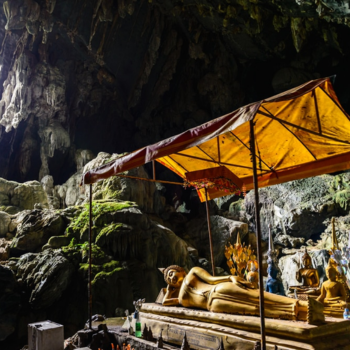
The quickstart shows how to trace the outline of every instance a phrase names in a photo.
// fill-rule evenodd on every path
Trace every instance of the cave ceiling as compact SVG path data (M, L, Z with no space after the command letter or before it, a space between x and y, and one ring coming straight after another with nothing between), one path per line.
M350 6L348 1L334 0L227 0L223 1L207 0L10 0L0 2L0 177L18 181L39 180L46 175L53 175L56 184L61 183L76 171L76 160L81 151L120 153L127 152L176 134L233 110L243 105L269 96L315 78L336 75L335 88L343 107L350 112L350 56Z

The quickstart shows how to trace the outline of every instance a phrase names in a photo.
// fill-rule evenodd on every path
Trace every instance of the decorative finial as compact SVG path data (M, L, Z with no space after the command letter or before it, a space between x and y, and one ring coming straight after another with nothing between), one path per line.
M278 266L277 261L277 253L274 247L272 235L271 230L271 226L270 224L268 225L269 231L269 242L267 255L268 257L267 263L269 264L273 264L273 263L277 266Z
M148 340L149 336L149 332L146 324L145 323L144 328L142 334L142 336L144 340Z
M269 231L269 244L268 249L270 252L274 252L274 247L273 240L271 232L271 226L270 224L268 225Z
M186 333L185 331L185 333L181 347L181 350L190 350L190 348L187 340Z
M237 234L236 245L241 245L241 243L240 234L238 230Z
M225 350L223 340L221 337L220 346L218 350Z
M339 250L338 242L337 239L335 229L335 219L336 218L332 217L332 249L333 251L338 250Z
M161 329L161 331L160 335L157 340L157 345L156 343L157 348L158 348L162 349L163 347L163 340L162 335L163 329Z

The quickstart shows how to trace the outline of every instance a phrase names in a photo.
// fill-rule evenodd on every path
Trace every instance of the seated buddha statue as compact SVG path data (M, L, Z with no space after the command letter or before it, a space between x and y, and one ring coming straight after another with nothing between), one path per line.
M284 288L282 283L278 278L278 270L273 261L272 260L270 264L269 264L267 269L268 277L266 284L266 290L267 292L275 294L284 296L285 295Z
M254 289L258 289L259 285L259 280L258 265L257 261L249 261L247 265L249 266L247 268L249 272L247 273L246 280L251 283Z
M164 278L168 285L162 304L165 306L176 306L180 305L189 308L197 308L215 312L249 315L259 315L259 290L250 282L238 276L213 276L203 269L198 267L192 268L187 275L184 269L173 264L164 270ZM270 293L264 292L265 317L278 318L297 320L306 320L313 325L324 321L323 308L322 304L313 299L310 299L306 301L298 300Z
M322 283L321 290L321 295L316 299L324 304L325 308L330 308L343 309L346 305L346 301L347 297L345 289L342 283L337 281L337 273L338 275L337 269L332 266L329 263L326 269L326 273L328 280Z
M307 249L305 246L305 252L303 256L302 255L302 260L303 268L300 268L296 273L296 278L298 282L303 283L299 286L289 286L290 290L295 294L300 295L304 294L311 295L315 295L315 296L320 294L319 287L319 283L320 283L318 271L312 267L312 261L310 256L307 251Z

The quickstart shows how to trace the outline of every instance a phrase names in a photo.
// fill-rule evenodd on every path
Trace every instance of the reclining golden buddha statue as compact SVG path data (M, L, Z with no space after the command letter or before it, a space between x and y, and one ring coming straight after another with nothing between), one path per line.
M199 267L193 267L187 275L183 268L173 264L164 270L164 278L168 285L162 304L165 306L183 306L183 307L204 309L213 312L218 312L248 315L259 315L259 290L251 283L238 276L213 276L203 269ZM311 324L317 324L324 322L323 305L314 299L310 299L306 301L299 300L266 292L264 292L265 317L307 321Z

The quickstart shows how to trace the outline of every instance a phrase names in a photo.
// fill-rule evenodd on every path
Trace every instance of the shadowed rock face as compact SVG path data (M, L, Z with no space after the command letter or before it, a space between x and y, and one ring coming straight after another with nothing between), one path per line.
M59 251L55 252L47 250L39 254L26 254L21 256L16 265L16 277L22 281L24 289L30 292L29 303L34 310L41 309L46 309L59 299L71 281L71 277L74 269L73 265Z
M16 283L15 276L9 268L0 265L0 341L2 341L8 337L9 335L13 333L16 327L17 320L17 316L20 308L20 294L16 290Z
M348 2L333 0L310 2L296 0L256 1L237 0L204 2L157 0L151 2L138 0L112 1L76 1L10 0L0 2L4 9L0 13L0 66L0 176L17 181L39 180L48 175L52 175L55 185L64 183L82 165L76 151L120 153L153 143L231 111L242 105L271 95L317 77L337 74L336 87L342 104L347 108L349 100L349 88L346 80L350 77L348 40L350 12Z

